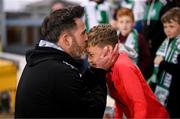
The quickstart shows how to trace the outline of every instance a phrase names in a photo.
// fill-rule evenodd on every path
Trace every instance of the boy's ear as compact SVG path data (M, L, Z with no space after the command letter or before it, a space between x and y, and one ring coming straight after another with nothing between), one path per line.
M105 46L107 49L107 54L111 53L113 51L113 47L110 45Z

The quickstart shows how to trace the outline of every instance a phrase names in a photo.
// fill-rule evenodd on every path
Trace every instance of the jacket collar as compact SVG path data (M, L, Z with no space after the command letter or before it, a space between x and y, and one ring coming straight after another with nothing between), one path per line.
M41 47L47 47L56 49L61 51L65 51L59 46L58 46L54 43L50 42L46 40L40 40L38 46Z
M26 52L26 60L28 65L31 66L35 65L42 62L52 59L54 60L58 60L62 62L65 62L75 67L78 67L80 64L68 54L65 52L61 50L55 48L49 47L42 47L36 46L35 49L30 50Z

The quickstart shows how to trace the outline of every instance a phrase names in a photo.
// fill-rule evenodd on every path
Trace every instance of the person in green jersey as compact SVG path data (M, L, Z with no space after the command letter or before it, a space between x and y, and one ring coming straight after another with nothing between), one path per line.
M104 24L109 23L109 22L111 18L111 6L109 2L105 0L89 0L84 2L83 1L82 5L85 9L85 19L86 27L87 31L94 26L98 25L99 24Z

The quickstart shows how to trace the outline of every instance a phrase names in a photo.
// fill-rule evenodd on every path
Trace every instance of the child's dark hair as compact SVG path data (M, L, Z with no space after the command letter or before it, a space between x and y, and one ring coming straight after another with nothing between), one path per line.
M178 23L179 25L180 23L180 8L179 7L175 7L171 9L164 14L161 18L162 23L166 23L169 22L169 24L172 20Z
M101 47L104 47L105 45L109 45L108 44L113 46L114 47L118 41L118 36L116 31L111 25L107 24L100 24L102 25L98 25L94 27L89 31L88 36L88 42L87 40L88 47L97 45Z

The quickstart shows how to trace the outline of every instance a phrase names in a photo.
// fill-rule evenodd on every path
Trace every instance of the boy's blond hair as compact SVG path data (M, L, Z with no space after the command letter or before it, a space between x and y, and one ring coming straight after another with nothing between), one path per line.
M178 23L179 25L180 23L180 8L179 7L175 7L171 9L164 14L161 18L162 23L166 23L169 22L170 24L171 20L172 20Z
M118 21L118 18L125 16L129 16L134 22L134 15L131 9L127 8L119 8L117 11L116 18Z
M89 31L88 36L87 44L89 48L91 46L95 46L97 45L101 47L104 47L106 45L112 45L114 47L118 41L118 36L116 31L111 25L107 24L103 24L95 26Z

